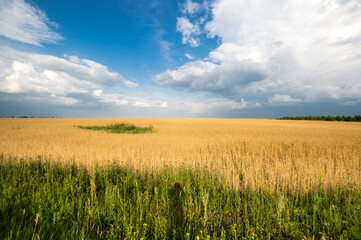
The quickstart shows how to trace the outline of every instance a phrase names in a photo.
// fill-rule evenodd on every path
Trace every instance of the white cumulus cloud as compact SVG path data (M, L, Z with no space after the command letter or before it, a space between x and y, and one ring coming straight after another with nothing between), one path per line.
M54 72L60 75L86 82L90 84L98 84L108 86L121 85L123 84L130 87L136 87L137 84L126 80L118 73L109 71L107 67L99 63L86 59L79 59L75 56L69 57L70 60L54 56L20 51L7 47L0 47L0 60L2 60L3 64L8 63L20 62L32 66L40 71L34 70L38 73L41 73L47 70ZM10 70L5 66L4 66L3 72ZM16 74L17 68L13 69L13 74Z
M33 53L18 51L8 47L0 47L0 92L11 94L20 94L38 100L43 99L44 102L56 98L61 102L67 105L77 104L81 102L81 98L77 99L71 95L85 95L97 99L97 95L102 95L102 89L119 86L136 87L138 84L126 80L118 73L109 71L106 66L90 60L84 59L80 59L75 56L69 57L69 60L49 55L45 55ZM107 95L99 102L111 102L119 105L126 103L122 100L116 99L117 96Z
M220 93L225 97L232 93L237 93L240 99L246 95L254 99L268 99L267 105L271 105L291 103L326 101L330 99L347 102L361 96L361 23L361 6L358 0L330 0L276 1L260 0L254 1L232 0L219 0L213 2L210 7L211 19L203 25L198 22L196 33L205 32L211 37L217 37L220 41L220 45L215 49L209 52L207 60L191 62L172 70L167 70L157 75L153 79L157 82L166 86L186 88L190 90L209 91ZM193 24L188 24L186 36L192 36Z

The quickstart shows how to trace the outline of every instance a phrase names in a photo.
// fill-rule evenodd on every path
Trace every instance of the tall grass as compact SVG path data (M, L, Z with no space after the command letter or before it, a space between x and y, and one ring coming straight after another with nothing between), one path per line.
M4 239L215 239L301 239L305 238L361 239L361 194L360 190L335 189L331 192L324 191L319 183L306 192L276 190L273 194L263 190L255 191L248 189L237 191L227 185L224 180L204 170L196 171L184 168L165 168L156 174L145 171L139 172L115 164L105 167L97 166L94 172L74 163L63 164L50 161L9 159L1 155L0 162L0 236Z

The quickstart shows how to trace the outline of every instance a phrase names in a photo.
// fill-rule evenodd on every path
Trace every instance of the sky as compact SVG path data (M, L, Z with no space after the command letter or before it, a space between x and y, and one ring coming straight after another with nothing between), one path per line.
M145 0L64 0L60 1L38 0L0 0L0 117L20 116L51 117L166 117L188 118L195 117L269 118L287 116L310 115L361 115L361 2L357 0L188 0L181 1Z

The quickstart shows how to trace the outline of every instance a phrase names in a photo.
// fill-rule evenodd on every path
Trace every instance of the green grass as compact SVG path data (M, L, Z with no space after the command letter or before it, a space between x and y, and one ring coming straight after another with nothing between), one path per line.
M120 123L114 123L116 124L112 124L105 126L75 126L83 129L99 131L104 131L112 133L117 133L134 134L138 134L143 133L152 132L153 127L151 125L147 127L139 127L132 124Z
M133 171L115 164L107 167L98 167L94 173L89 172L84 168L75 164L61 165L49 161L8 159L0 157L0 235L2 239L149 239L293 239L312 238L319 239L324 236L328 239L361 239L361 191L342 189L335 189L332 193L315 188L306 193L277 191L273 193L268 193L261 190L257 191L245 190L238 192L226 186L224 181L205 171L193 171L186 169L166 169L156 174Z

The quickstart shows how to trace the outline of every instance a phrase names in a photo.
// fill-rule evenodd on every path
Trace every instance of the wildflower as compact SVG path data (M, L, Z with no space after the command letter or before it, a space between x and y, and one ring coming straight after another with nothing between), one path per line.
M145 223L142 225L145 227L149 226Z
M196 236L196 240L199 240L200 239L199 236Z
M191 235L188 233L186 233L186 236L189 237Z

